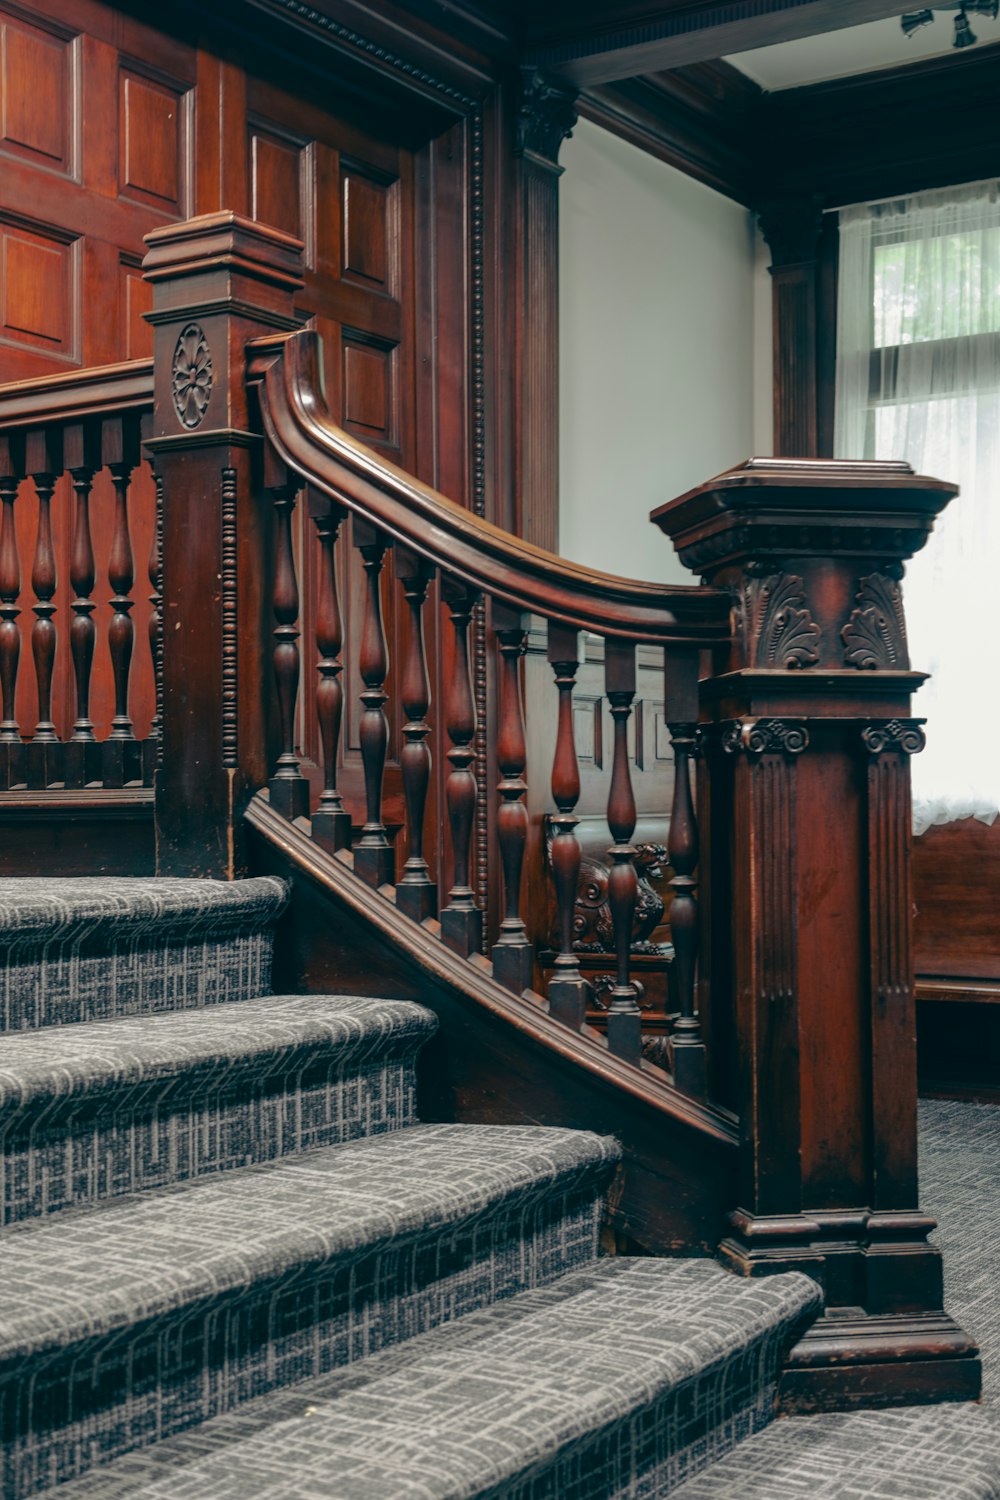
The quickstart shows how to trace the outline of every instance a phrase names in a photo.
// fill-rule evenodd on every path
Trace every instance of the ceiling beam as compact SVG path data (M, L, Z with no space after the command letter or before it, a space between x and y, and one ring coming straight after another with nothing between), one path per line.
M540 70L567 83L584 88L633 76L719 58L751 49L899 15L901 0L686 0L672 4L649 5L641 17L632 5L623 19L620 6L573 6L557 35L528 34L528 57ZM544 23L548 34L554 32L556 22L550 11Z

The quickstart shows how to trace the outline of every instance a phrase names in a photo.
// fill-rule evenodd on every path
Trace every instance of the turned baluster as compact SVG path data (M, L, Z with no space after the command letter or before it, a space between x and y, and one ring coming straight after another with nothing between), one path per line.
M396 895L398 908L414 920L421 921L437 913L437 885L431 880L428 863L424 854L424 823L431 768L431 754L426 742L430 732L426 717L430 704L430 688L427 670L423 625L423 610L433 570L422 558L397 548L396 569L409 608L409 626L401 680L400 696L407 718L402 732L404 741L400 756L408 835L407 857Z
M636 806L632 787L628 747L628 724L636 687L635 646L631 642L608 639L605 648L605 684L614 726L612 770L607 811L608 824L614 842L609 852L608 897L614 932L616 957L616 980L609 992L607 1031L609 1049L623 1059L638 1064L641 1058L641 1018L637 989L629 977L633 921L638 891L634 848L631 843L636 821Z
M336 784L343 712L342 659L343 630L336 566L336 544L345 513L312 488L307 491L310 513L315 525L319 551L318 593L315 625L319 680L316 690L316 708L323 755L323 785L317 809L312 818L312 837L331 852L351 846L351 820Z
M15 525L14 507L19 485L25 474L25 443L21 434L0 437L0 594L0 701L2 705L2 719L0 723L0 742L19 743L21 738L16 712L15 700L20 650L20 632L17 622L20 611L17 604L21 586L21 573Z
M56 610L52 602L57 582L56 560L53 545L51 518L51 500L57 482L63 471L62 432L54 429L28 433L26 448L26 462L35 484L38 519L31 582L36 601L32 608L36 618L32 628L31 641L37 687L38 719L33 736L33 743L39 745L56 742L58 738L52 716L52 679L57 641L57 630L53 620ZM40 784L46 784L48 777L43 771Z
M112 542L108 565L108 579L113 592L110 602L113 613L108 630L108 638L114 686L114 709L109 738L113 740L133 740L134 731L129 712L129 684L134 642L134 625L130 615L135 602L131 597L134 580L134 561L128 511L128 492L132 474L140 460L140 433L138 417L108 420L104 425L103 456L114 486L115 500Z
M525 777L527 754L520 667L527 647L526 616L494 600L491 616L501 656L496 754L500 776L498 791L497 835L501 858L503 893L499 937L491 952L495 978L517 994L532 985L533 951L521 913L521 885L528 829L528 816L524 799L527 788Z
M673 876L668 883L673 894L669 912L679 1013L672 1030L671 1047L675 1085L694 1098L706 1097L706 1054L695 1006L695 989L699 928L695 873L699 862L699 833L692 795L691 765L697 751L698 687L698 650L689 648L668 648L666 654L665 712L674 753L674 789L667 852Z
M277 699L280 749L273 776L269 779L269 793L272 805L289 820L309 814L308 782L302 774L296 746L296 711L300 677L299 627L299 594L293 549L292 522L299 486L297 481L282 476L279 483L267 485L275 513L275 557L272 596L272 611L275 620L272 657Z
M66 429L64 460L71 477L74 494L74 521L70 560L70 578L75 597L71 601L70 647L75 679L76 714L71 738L75 742L89 743L95 740L94 727L90 715L90 691L96 632L91 616L97 604L92 596L96 577L96 569L91 531L90 498L95 474L101 463L100 428L95 424L73 424Z
M364 687L360 696L363 707L359 728L359 738L366 790L366 819L355 853L355 871L374 888L392 882L394 875L394 854L382 816L383 779L388 743L388 725L384 709L387 698L384 685L388 670L388 652L383 622L381 596L381 576L388 543L383 534L367 523L355 521L353 527L354 541L362 556L366 579L365 605L359 655L359 668Z
M581 849L575 832L579 819L574 815L581 789L574 728L573 694L579 660L577 630L551 622L548 629L548 658L553 670L558 693L557 733L550 786L557 810L550 820L553 831L550 858L556 897L559 949L548 991L549 1012L578 1031L584 1023L592 988L582 975L574 947L574 917L581 862Z
M444 579L442 591L449 608L454 634L454 656L445 705L446 727L451 744L447 754L451 768L446 783L446 795L453 860L453 881L447 905L441 914L442 937L449 947L464 956L480 951L482 938L482 914L477 906L470 880L470 855L478 788L472 769L476 756L474 744L477 722L469 659L469 626L478 597L475 591L455 580Z

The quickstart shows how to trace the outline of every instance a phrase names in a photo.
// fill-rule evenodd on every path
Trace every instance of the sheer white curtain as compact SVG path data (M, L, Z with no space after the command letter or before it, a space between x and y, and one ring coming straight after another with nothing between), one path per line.
M993 181L842 210L838 322L836 454L842 458L906 458L918 472L959 482L962 492L938 521L926 549L907 565L904 593L912 664L934 674L915 699L915 712L927 718L927 748L913 763L914 831L970 815L991 823L1000 808L1000 710L997 601L1000 594L1000 183Z

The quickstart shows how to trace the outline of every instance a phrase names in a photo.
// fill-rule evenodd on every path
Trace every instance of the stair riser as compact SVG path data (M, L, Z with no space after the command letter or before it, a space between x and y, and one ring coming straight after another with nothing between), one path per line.
M66 939L44 945L9 949L0 965L0 1031L7 1032L131 1015L170 1011L254 998L271 992L271 933L234 934L186 944L154 944L145 931L138 946L124 945L112 953L86 951Z
M778 1372L789 1337L784 1330L756 1344L724 1366L705 1373L681 1389L624 1416L589 1442L555 1458L549 1465L500 1488L476 1492L475 1500L620 1500L659 1500L768 1424L774 1417Z
M39 1362L36 1374L24 1360L0 1388L0 1418L4 1439L4 1497L18 1500L102 1462L218 1414L264 1392L354 1362L389 1345L525 1289L545 1284L595 1256L602 1207L592 1185L549 1196L541 1202L366 1256L253 1288L86 1345Z
M194 1073L167 1080L147 1080L98 1101L62 1101L29 1119L12 1121L0 1158L1 1200L4 1226L73 1206L87 1205L327 1145L337 1144L413 1124L416 1117L416 1073L412 1047L408 1056L374 1063L351 1072L323 1059L260 1059L252 1070L216 1069L215 1080Z

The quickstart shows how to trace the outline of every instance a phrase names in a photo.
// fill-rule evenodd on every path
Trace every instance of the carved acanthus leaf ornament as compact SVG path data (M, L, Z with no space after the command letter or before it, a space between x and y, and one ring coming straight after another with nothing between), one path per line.
M885 573L875 573L861 579L857 597L857 604L841 633L845 648L846 664L865 670L909 670L909 659L901 590L897 581Z

